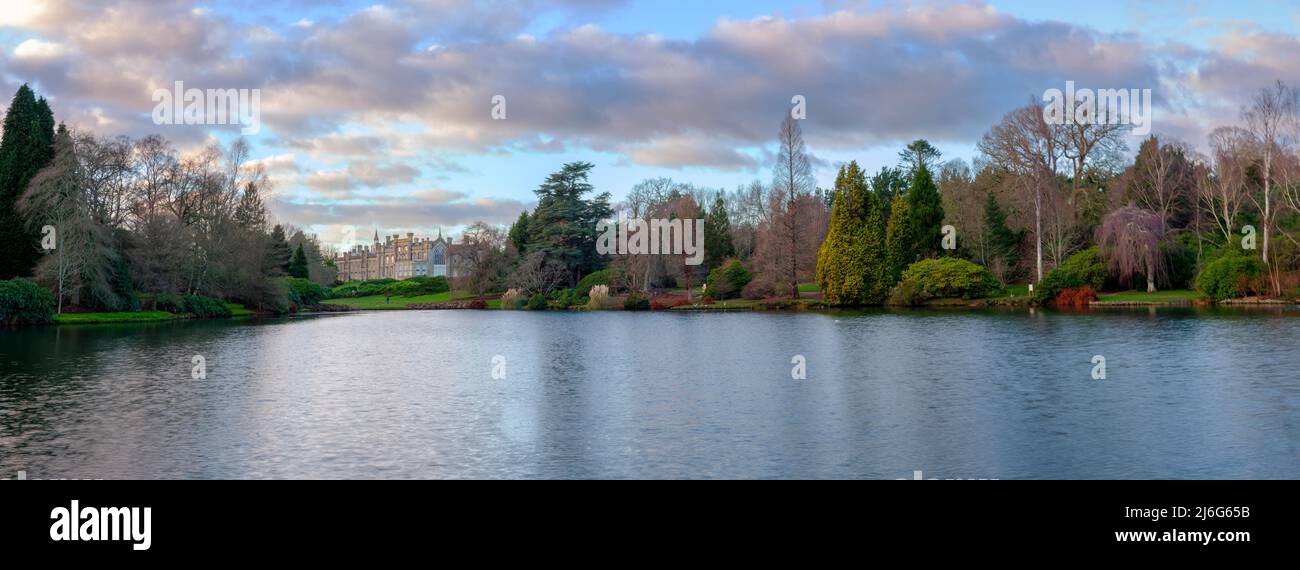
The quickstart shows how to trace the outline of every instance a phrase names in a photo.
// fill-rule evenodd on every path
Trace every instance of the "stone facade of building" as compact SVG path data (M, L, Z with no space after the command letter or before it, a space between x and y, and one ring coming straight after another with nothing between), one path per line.
M339 281L345 282L384 278L403 279L418 276L440 276L453 277L452 264L455 246L451 241L443 238L440 232L436 239L418 238L411 232L402 237L397 235L385 236L382 242L376 230L372 246L355 245L351 250L338 254L335 260Z

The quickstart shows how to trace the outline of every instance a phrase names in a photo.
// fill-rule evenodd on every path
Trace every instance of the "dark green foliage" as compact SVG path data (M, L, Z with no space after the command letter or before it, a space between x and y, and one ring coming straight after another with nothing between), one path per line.
M0 281L0 325L41 324L52 322L54 317L55 305L54 295L45 289L25 279Z
M914 280L902 280L892 289L888 301L888 305L899 306L918 306L922 305L932 297L924 291L920 283Z
M309 278L309 273L308 264L303 245L300 243L297 248L290 263L288 273L290 277L306 279Z
M1198 291L1217 301L1264 293L1268 289L1264 279L1265 270L1260 258L1240 248L1239 238L1235 238L1221 249L1216 257L1208 263L1196 278L1196 287Z
M733 260L721 265L709 273L707 280L707 294L714 299L727 299L739 297L743 288L753 280L753 276L739 260Z
M509 240L520 254L525 253L525 249L529 235L529 217L527 211L523 211L517 220L510 228L508 234Z
M210 297L195 295L187 295L185 299L183 312L191 315L198 319L229 317L231 316L231 311L222 301Z
M891 289L901 280L904 271L917 260L917 239L915 235L915 226L912 221L910 203L901 195L895 195L888 224L885 245L885 263L882 278L882 286Z
M392 282L386 285L381 289L379 294L407 297L444 293L450 290L450 284L445 276L415 276L405 280Z
M907 174L901 168L882 167L880 171L870 179L871 190L877 197L882 209L882 216L879 223L884 233L887 222L892 216L892 206L896 197L905 195L909 181Z
M704 240L705 256L704 263L705 269L711 270L721 265L723 261L735 255L735 248L731 238L731 227L724 200L720 195L717 197L706 218L704 232Z
M119 255L114 268L113 283L114 292L119 304L113 309L117 311L140 311L140 299L132 287L132 281L129 262L125 255Z
M953 256L933 259L924 259L913 264L902 274L902 282L891 291L891 297L907 297L916 298L917 294L934 298L951 298L978 299L1000 294L1004 289L1003 284L990 272L982 266ZM907 293L910 288L913 292Z
M613 267L605 269L593 272L582 278L574 288L577 291L584 296L588 295L592 287L599 285L608 285L612 294L625 288L625 273L623 269L619 267Z
M1107 269L1098 252L1098 248L1094 246L1074 254L1059 266L1048 273L1036 288L1034 295L1040 304L1050 302L1056 298L1063 288L1079 289L1086 287L1100 291L1105 284L1107 276Z
M1006 222L1006 216L994 195L991 191L987 197L985 206L984 221L988 251L988 258L991 266L995 259L1000 261L1007 270L1015 268L1019 262L1021 247L1026 234L1022 231L1017 232L1010 229Z
M384 294L385 288L399 281L389 278L383 278L356 282L351 282L343 284L333 288L330 298L348 298L365 297Z
M913 226L913 236L915 240L915 251L918 258L936 255L941 252L942 229L944 214L941 195L927 166L923 162L913 171L912 180L907 193L909 216Z
M529 299L527 303L527 310L543 310L547 309L548 305L545 295L538 293L534 293Z
M914 172L920 167L928 167L934 164L943 155L940 151L934 147L926 139L918 139L907 145L904 150L899 153L901 164L910 172Z
M651 301L639 293L634 292L624 301L624 310L635 311L647 311L651 309Z
M283 227L280 225L275 225L272 231L267 251L267 263L268 269L277 270L286 275L290 274L290 265L295 254L288 243Z
M308 279L296 278L290 278L285 279L288 289L288 296L290 303L300 308L307 306L319 304L324 299L330 297L331 291Z
M576 162L566 164L561 171L551 175L536 191L539 200L537 208L527 222L528 238L526 249L529 253L544 252L547 259L559 261L568 271L571 283L575 283L580 275L602 268L605 258L596 252L597 235L594 230L600 220L608 219L612 214L608 193L602 193L585 200L585 195L594 191L594 187L587 182L588 174L594 165L590 163Z
M558 308L566 308L585 305L588 301L587 295L580 293L578 289L571 289L567 288L559 290L555 294L555 303Z
M16 209L16 202L25 190L33 176L50 162L54 155L54 117L44 98L38 100L32 90L25 83L15 94L4 117L3 136L0 140L0 241L5 251L0 257L0 280L30 275L39 257L38 236Z

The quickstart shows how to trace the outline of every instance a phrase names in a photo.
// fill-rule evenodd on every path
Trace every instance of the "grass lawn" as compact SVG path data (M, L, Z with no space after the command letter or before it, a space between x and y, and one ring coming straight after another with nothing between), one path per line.
M252 310L246 309L244 305L236 303L227 303L226 305L230 310L233 317L249 316L257 314Z
M798 289L800 293L819 293L820 289L818 284L814 282L815 283L804 283L799 285Z
M1029 295L1028 284L1008 284L1006 287L1006 293L1000 296L991 298L1014 298L1025 297Z
M1149 293L1144 291L1132 291L1113 293L1104 293L1099 295L1099 303L1171 303L1190 302L1201 297L1200 292L1187 290L1170 290L1168 291L1158 291Z
M104 312L82 313L66 313L55 316L55 322L62 324L97 323L166 321L176 317L171 313L163 311L141 311L137 312Z
M412 304L437 303L472 298L474 294L464 291L454 291L436 294L407 297L394 296L390 298L383 295L377 295L365 297L328 299L320 301L325 304L332 304L345 305L358 310L389 310L404 309ZM492 302L487 306L492 307Z

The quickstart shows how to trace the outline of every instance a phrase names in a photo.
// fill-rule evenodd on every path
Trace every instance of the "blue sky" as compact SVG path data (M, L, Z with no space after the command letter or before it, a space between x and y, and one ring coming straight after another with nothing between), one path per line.
M1156 133L1199 145L1210 128L1231 123L1248 93L1276 79L1300 83L1300 10L1287 2L1259 0L1229 2L1033 1L952 2L545 0L391 0L387 2L42 0L9 7L0 17L0 85L10 91L26 81L51 100L60 121L106 135L162 133L183 152L238 136L232 127L153 125L151 91L181 79L188 87L261 89L263 130L248 141L277 184L273 208L278 220L307 227L334 243L351 234L453 231L478 219L506 224L531 202L537 183L568 160L595 162L593 183L618 199L641 179L663 176L705 187L733 189L754 180L767 180L777 126L793 94L807 96L809 117L802 123L824 187L832 184L835 164L856 159L870 171L895 163L898 149L909 139L928 138L950 158L971 159L976 141L1001 115L1067 80L1098 88L1152 88L1156 97ZM507 97L508 119L492 121L490 98L498 93Z

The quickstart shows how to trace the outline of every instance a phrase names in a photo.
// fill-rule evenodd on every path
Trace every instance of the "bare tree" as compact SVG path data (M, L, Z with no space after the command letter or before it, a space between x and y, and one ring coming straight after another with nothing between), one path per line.
M783 266L784 279L790 283L789 291L792 298L799 298L798 285L801 266L805 268L815 261L815 252L810 260L799 245L810 238L801 234L800 229L802 218L800 210L801 199L811 193L815 185L811 165L798 121L787 114L781 125L778 138L780 147L777 156L769 210L773 212L779 226L780 241L785 247Z
M997 165L1016 175L1025 191L1032 195L1034 207L1034 226L1036 261L1036 281L1041 281L1043 276L1043 191L1055 191L1057 163L1062 154L1058 139L1044 118L1042 111L1037 105L1031 104L1010 112L982 138L978 145L979 150Z
M454 259L453 273L458 283L458 288L472 291L480 298L501 284L509 264L510 256L507 251L509 243L508 236L503 229L480 221L470 226L464 231L457 255Z
M1096 117L1086 117L1081 121L1077 120L1072 112L1065 113L1065 122L1053 128L1063 157L1069 161L1072 171L1072 190L1069 200L1072 205L1084 189L1081 185L1089 165L1096 163L1109 163L1117 161L1119 157L1127 148L1123 136L1126 126L1121 118L1108 115L1109 111L1106 107L1098 107Z
M1262 196L1253 199L1261 214L1262 251L1261 257L1268 270L1274 294L1281 294L1280 271L1272 262L1270 254L1270 238L1275 228L1278 208L1276 203L1278 196L1274 194L1274 165L1280 156L1288 156L1292 143L1291 129L1297 116L1297 91L1279 80L1274 86L1262 89L1255 94L1249 106L1243 109L1242 116L1258 144L1258 151L1262 164Z
M1210 134L1209 139L1212 154L1210 169L1197 178L1197 191L1199 201L1222 236L1224 243L1229 243L1236 230L1236 220L1251 196L1249 169L1256 151L1253 137L1249 131L1236 127L1218 127Z

